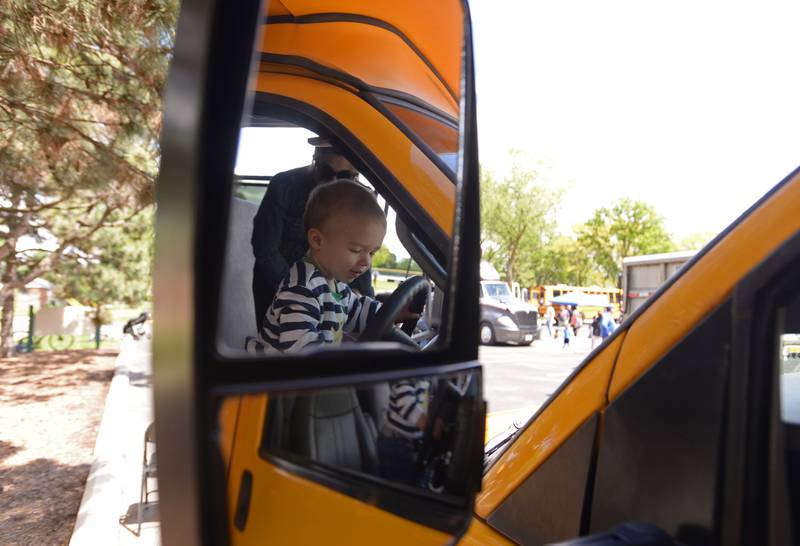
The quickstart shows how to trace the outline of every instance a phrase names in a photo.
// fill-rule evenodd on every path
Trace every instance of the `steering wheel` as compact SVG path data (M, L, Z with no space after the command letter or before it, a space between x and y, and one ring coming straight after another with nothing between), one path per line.
M389 338L394 338L403 333L394 328L394 321L398 314L409 306L412 302L418 305L419 309L412 309L413 312L420 312L430 291L430 284L423 276L413 276L402 283L381 306L377 313L372 318L365 329L359 337L359 341L376 341ZM403 331L413 330L416 320L403 322Z

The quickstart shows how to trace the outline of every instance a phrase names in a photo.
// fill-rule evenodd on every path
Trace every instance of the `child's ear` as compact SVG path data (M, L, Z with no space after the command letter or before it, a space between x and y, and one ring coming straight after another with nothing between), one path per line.
M315 228L308 229L307 235L309 246L311 249L316 251L320 249L322 242L323 235L322 235L321 231Z

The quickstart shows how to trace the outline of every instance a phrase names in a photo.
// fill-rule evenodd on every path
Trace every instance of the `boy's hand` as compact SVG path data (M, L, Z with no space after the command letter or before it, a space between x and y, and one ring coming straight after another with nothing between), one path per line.
M445 428L445 424L443 420L439 417L437 417L434 422L432 434L433 438L438 441L441 440L444 433Z
M394 319L395 323L400 323L404 322L408 320L418 320L420 316L420 313L415 313L410 310L408 306L398 313Z
M439 417L437 417L434 422L433 426L432 435L433 439L437 441L441 440L444 433L445 428L445 424L443 420ZM417 428L424 431L427 426L427 414L422 414L416 423Z

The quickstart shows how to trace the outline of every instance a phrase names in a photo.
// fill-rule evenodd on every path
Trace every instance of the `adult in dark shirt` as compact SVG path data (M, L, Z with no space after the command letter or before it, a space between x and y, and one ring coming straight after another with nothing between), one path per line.
M316 137L308 140L315 148L312 164L276 174L271 180L254 219L254 226L251 241L255 257L253 277L253 290L257 327L261 330L265 314L281 282L288 272L291 265L304 256L308 250L307 236L303 227L303 217L307 200L311 190L319 184L343 178L357 180L358 173L336 145L329 138ZM371 271L369 270L349 285L364 295L374 296L371 284Z

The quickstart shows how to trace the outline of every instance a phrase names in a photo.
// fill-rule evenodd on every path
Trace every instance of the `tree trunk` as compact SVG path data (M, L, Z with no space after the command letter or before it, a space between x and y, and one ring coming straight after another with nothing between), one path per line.
M511 246L508 261L506 265L506 281L511 288L514 280L514 263L516 259L516 254L517 250L516 246Z
M13 335L15 292L18 280L16 277L18 272L15 253L17 244L17 237L13 235L15 228L14 221L11 221L9 227L12 233L5 241L4 246L11 249L11 255L3 257L4 264L0 268L0 303L2 307L2 317L0 321L0 358L14 356L15 350ZM15 194L12 198L12 204L17 202L18 198Z
M94 335L95 345L95 349L99 349L101 341L101 328L103 323L102 316L102 307L99 303L95 305L93 323L95 328Z
M2 296L2 319L0 322L0 357L6 357L13 356L15 351L15 346L13 336L14 302L14 290L9 290Z

